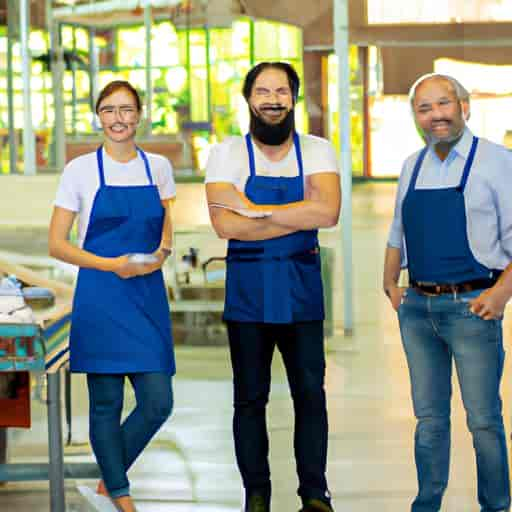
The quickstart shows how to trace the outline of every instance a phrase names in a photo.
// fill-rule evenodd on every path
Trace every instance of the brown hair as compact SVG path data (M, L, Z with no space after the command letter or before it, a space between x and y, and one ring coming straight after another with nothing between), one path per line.
M126 89L131 93L135 100L138 112L141 112L142 108L141 98L137 90L127 81L120 80L116 80L108 83L101 91L96 102L95 109L96 113L99 114L99 107L102 101L107 97L121 89Z

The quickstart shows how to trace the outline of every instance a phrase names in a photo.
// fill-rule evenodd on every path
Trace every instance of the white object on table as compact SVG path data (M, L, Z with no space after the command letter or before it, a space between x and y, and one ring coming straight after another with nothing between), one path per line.
M131 263L135 263L146 264L157 263L158 259L154 254L150 253L149 254L145 253L134 253L128 255L128 258Z

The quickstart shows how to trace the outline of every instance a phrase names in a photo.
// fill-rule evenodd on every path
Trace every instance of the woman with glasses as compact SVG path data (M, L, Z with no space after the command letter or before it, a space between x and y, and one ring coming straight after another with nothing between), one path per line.
M96 491L110 500L118 511L133 512L135 508L131 498L127 471L171 413L173 402L171 379L175 369L169 309L161 268L171 249L172 237L170 203L176 194L171 165L165 157L146 153L135 144L136 129L141 118L141 100L136 90L126 81L113 81L102 90L95 106L104 134L104 143L94 152L80 156L67 164L60 181L49 231L49 252L54 257L80 267L74 298L70 339L70 358L71 372L86 373L90 403L90 441L103 477ZM124 383L127 377L135 391L136 407L121 423ZM78 247L67 240L76 217L78 221Z

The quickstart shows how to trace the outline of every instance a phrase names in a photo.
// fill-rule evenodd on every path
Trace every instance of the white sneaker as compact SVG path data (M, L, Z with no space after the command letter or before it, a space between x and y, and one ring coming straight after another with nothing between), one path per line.
M93 506L95 511L102 512L119 512L119 510L111 500L107 497L96 493L90 488L86 486L77 486L77 489L86 500Z

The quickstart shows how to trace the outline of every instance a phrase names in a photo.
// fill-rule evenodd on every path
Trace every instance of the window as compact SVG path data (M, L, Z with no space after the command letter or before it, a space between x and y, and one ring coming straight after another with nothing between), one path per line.
M467 22L512 21L512 0L447 0L434 2L430 0L368 0L368 24L420 23L444 23Z

